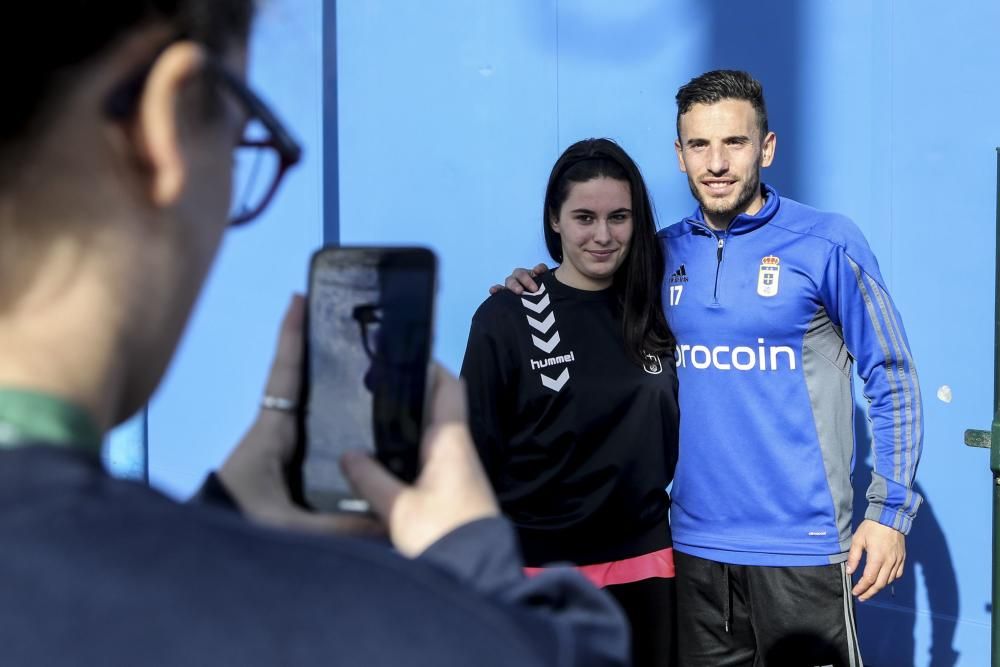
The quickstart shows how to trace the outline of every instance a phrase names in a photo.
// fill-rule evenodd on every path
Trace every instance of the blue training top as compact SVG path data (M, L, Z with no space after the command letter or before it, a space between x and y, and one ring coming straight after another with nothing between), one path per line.
M677 340L680 411L680 451L673 489L672 530L676 550L721 562L750 565L814 565L846 561L852 533L853 470L856 439L854 412L853 366L863 381L872 426L874 467L865 517L907 533L922 498L911 488L922 444L922 411L917 376L900 317L888 294L874 256L859 229L844 216L822 212L786 198L764 184L765 204L756 215L737 215L726 232L711 230L700 212L658 233L665 246L667 266L663 289L664 311Z

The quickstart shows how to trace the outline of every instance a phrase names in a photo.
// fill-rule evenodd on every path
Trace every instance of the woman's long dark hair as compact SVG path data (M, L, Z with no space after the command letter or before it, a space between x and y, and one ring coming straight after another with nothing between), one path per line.
M614 274L613 285L622 311L623 333L627 355L641 366L644 354L653 354L659 357L673 353L674 338L665 320L661 298L661 289L665 265L662 247L656 236L655 216L645 184L637 165L620 146L608 139L599 138L580 141L567 148L554 165L547 184L543 214L543 228L547 248L554 261L562 263L563 259L560 236L550 224L559 218L559 213L573 185L602 177L623 181L629 184L632 202L633 230L629 249L624 261Z

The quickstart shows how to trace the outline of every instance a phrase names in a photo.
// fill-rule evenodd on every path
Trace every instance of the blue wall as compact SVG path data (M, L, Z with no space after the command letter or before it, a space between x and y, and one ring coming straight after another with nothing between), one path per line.
M547 171L564 146L584 136L612 136L636 158L649 181L661 222L666 225L694 208L673 154L674 92L691 77L716 66L750 69L764 82L778 142L777 160L765 178L789 196L852 216L866 232L906 323L924 387L927 444L917 480L927 500L908 542L908 570L903 582L858 609L866 665L988 665L990 480L986 452L962 446L963 429L988 427L991 418L995 147L1000 144L1000 93L994 70L1000 59L1000 3L875 0L633 0L625 4L596 0L424 0L420 2L341 0L336 13L337 95L327 98L326 119L339 115L339 163L327 162L327 173L339 172L340 212L325 219L346 243L421 243L438 251L442 266L436 353L452 369L460 364L470 317L490 286L515 267L546 259L540 233L540 208ZM287 294L303 286L307 254L323 237L322 3L306 0L267 2L254 39L253 84L262 89L307 145L306 162L291 176L265 220L230 236L174 366L149 411L151 482L179 496L188 493L238 438L254 413ZM934 396L946 384L954 394L949 404ZM858 474L868 475L862 451Z

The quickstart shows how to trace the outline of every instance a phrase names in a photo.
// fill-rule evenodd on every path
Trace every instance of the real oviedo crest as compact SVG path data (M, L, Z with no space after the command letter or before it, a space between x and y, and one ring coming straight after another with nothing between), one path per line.
M645 371L650 374L661 374L663 369L661 361L659 357L653 354L648 353L644 353L643 358L643 367Z
M772 297L777 295L779 286L780 264L780 259L776 256L771 255L762 258L758 277L757 290L758 295L765 297Z

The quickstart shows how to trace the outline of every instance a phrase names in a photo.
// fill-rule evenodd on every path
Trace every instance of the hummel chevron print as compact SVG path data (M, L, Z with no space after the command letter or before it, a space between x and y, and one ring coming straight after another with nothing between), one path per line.
M540 374L541 380L544 386L557 392L561 390L561 389L569 379L569 369L565 367L558 377L554 380L544 374Z
M546 353L550 353L560 341L559 334L557 330L548 341L546 341L532 334L532 341L535 346Z
M537 292L525 292L521 299L522 306L539 318L526 314L526 318L531 328L543 335L547 334L555 323L555 314L550 310L546 315L545 311L550 307L550 300L543 283ZM569 368L564 368L555 379L539 371L540 380L545 387L557 392L561 390L570 377ZM559 332L555 329L547 339L531 334L533 346L548 354L560 343ZM538 297L542 297L536 301L524 297Z
M547 333L555 322L554 313L550 313L544 320L537 320L526 314L526 319L531 327L543 334Z

